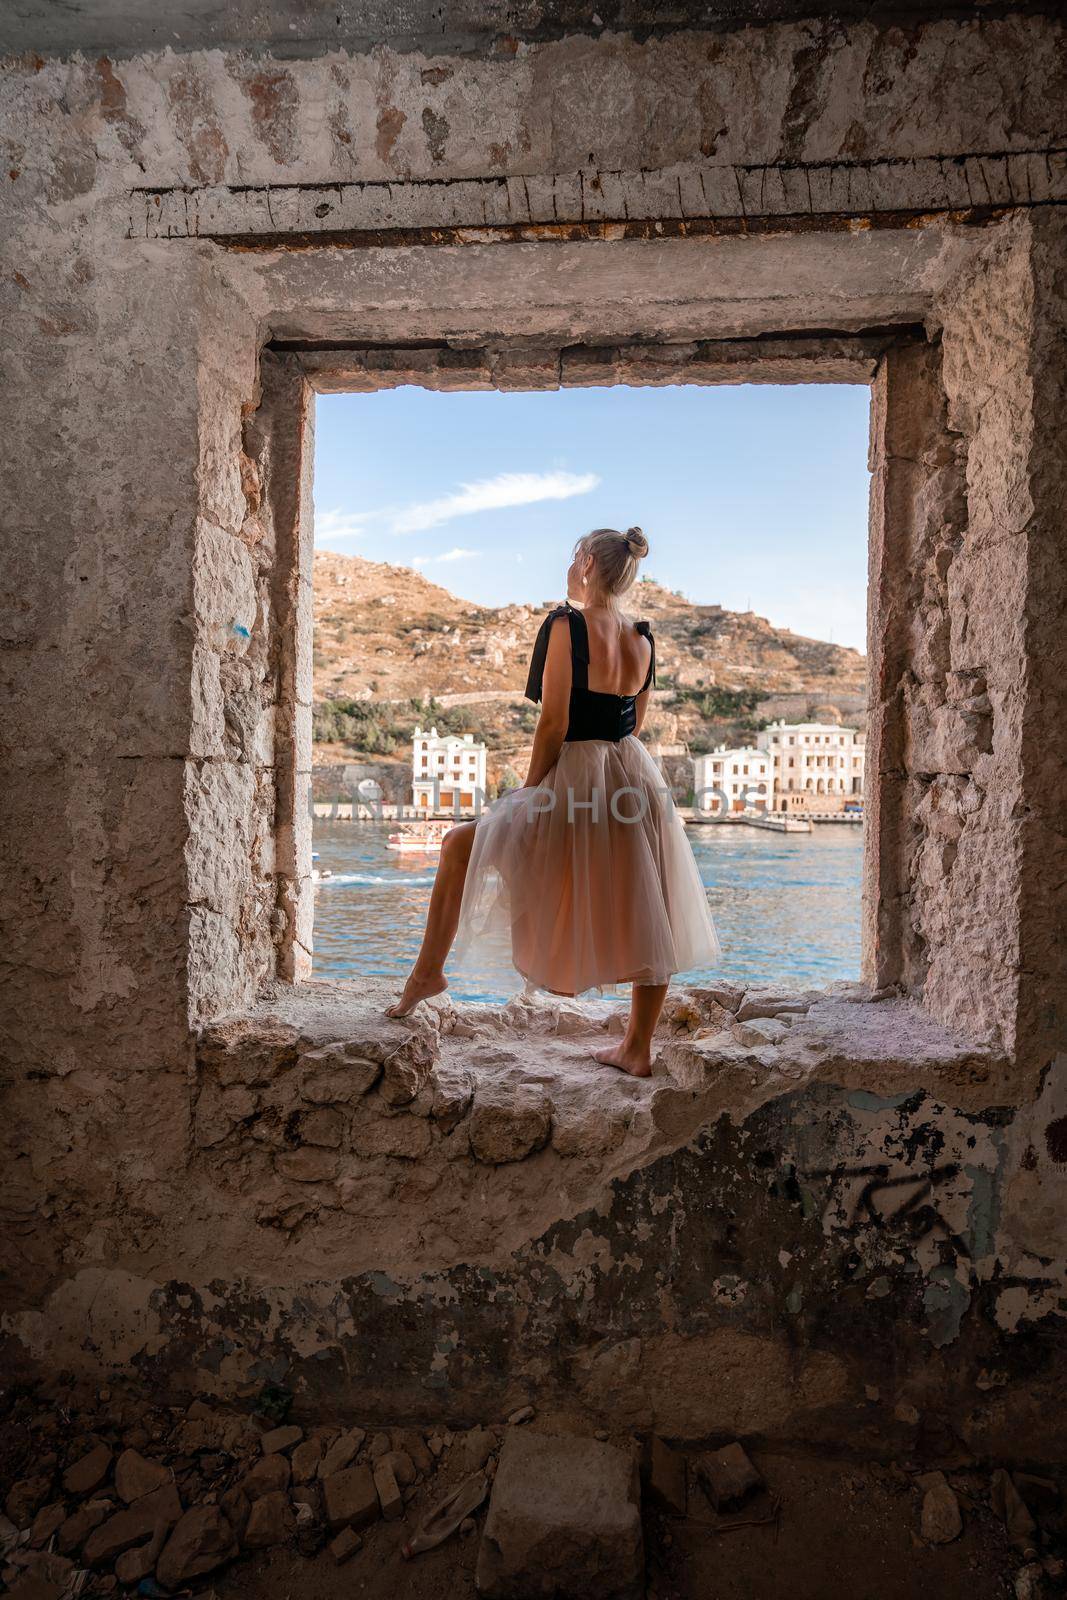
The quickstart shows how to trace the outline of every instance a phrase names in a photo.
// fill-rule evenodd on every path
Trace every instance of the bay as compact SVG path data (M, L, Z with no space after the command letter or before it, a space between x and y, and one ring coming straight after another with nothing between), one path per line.
M838 979L858 979L863 828L847 825L817 825L811 834L777 834L744 826L696 826L687 829L724 951L716 968L679 975L678 981L698 982L714 977L755 985L821 986ZM348 980L370 975L400 981L410 968L418 948L438 859L437 855L389 850L385 839L395 824L317 822L313 834L320 867L334 874L315 888L313 976ZM469 977L453 984L451 992L456 1000L499 1000L509 997L491 982Z

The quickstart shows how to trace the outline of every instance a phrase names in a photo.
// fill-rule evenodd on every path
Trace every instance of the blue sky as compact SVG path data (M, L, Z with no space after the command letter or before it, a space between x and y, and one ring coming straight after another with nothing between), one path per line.
M641 525L651 545L643 573L698 602L757 612L800 633L864 649L868 475L866 466L869 390L862 385L747 386L571 389L555 392L442 394L411 387L365 395L318 396L316 403L316 542L319 547L420 568L427 577L469 600L492 605L559 600L574 540L592 527Z

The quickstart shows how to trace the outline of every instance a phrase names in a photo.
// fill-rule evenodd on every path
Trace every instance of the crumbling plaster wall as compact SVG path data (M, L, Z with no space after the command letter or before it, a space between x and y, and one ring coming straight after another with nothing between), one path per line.
M281 990L254 1014L212 1025L201 1040L189 1211L147 1240L140 1218L121 1222L127 1245L101 1261L82 1253L44 1299L8 1316L7 1356L77 1370L138 1373L153 1388L234 1399L274 1382L293 1391L299 1415L485 1420L528 1400L687 1439L729 1435L946 1461L963 1452L1031 1463L1058 1459L1067 1264L1060 1221L1067 1192L1062 1071L1021 1111L1004 1102L1009 1063L940 1029L906 1000L871 1002L859 985L794 997L717 987L673 1000L654 1079L608 1082L588 1056L609 1019L561 1002L454 1010L446 1003L407 1025L383 1020L372 985L359 1012L344 984Z
M671 1403L699 1373L730 1371L745 1392L733 1421L799 1435L862 1417L860 1349L878 1320L883 1375L898 1363L903 1387L950 1375L907 1330L912 1313L947 1326L998 1373L1050 1369L1060 1278L1034 1288L1063 1214L1050 1051L1062 1023L1061 746L1046 733L1062 697L1062 216L1067 91L1056 69L1063 27L1042 16L914 25L788 23L716 34L497 42L474 54L385 47L298 61L198 49L114 60L8 59L0 83L5 344L4 799L10 843L3 953L10 1089L7 1246L14 1349L78 1365L129 1359L169 1385L291 1376L311 1398L374 1361L382 1410L454 1400L471 1414L497 1402L500 1383L630 1393L656 1390L655 1414L686 1432ZM952 1227L980 1266L916 1255L906 1220L871 1255L922 1294L836 1293L868 1220L841 1232L786 1184L772 1205L746 1154L754 1139L783 1163L892 1165L915 1131L899 1105L850 1106L872 1064L861 1053L795 1101L757 1048L736 1044L731 1068L774 1090L762 1108L672 1088L650 1141L619 1168L553 1140L530 1168L526 1234L490 1272L478 1240L416 1272L387 1244L348 1271L336 1242L359 1223L360 1159L406 1163L378 1181L378 1205L400 1210L409 1261L433 1188L405 1156L355 1149L350 1210L316 1206L295 1224L326 1272L316 1287L293 1273L285 1206L259 1216L262 1173L242 1149L243 1188L192 1121L213 1080L192 1024L250 1006L264 979L301 971L299 752L306 747L307 628L298 539L308 539L306 393L291 356L260 358L267 339L501 339L513 381L558 382L558 368L514 343L718 338L925 322L943 352L900 353L902 381L921 385L928 473L916 474L904 435L887 469L923 563L920 605L947 625L901 641L892 693L910 742L887 748L886 785L927 797L918 829L904 808L882 878L897 909L901 977L940 1019L998 1042L1024 1066L970 1100L956 1077L906 1055L879 1094L921 1096L922 1148L981 1146L980 1177L952 1190ZM1018 1197L994 1245L968 1233L972 1194ZM780 1264L798 1220L827 1245L805 1283ZM647 1273L689 1197L677 1292ZM814 1324L802 1402L750 1409L799 1370L791 1353ZM1025 1305L1014 1346L1004 1305L988 1325L984 1283L1008 1276ZM213 1227L234 1245L256 1241L250 1278L202 1252ZM444 1307L467 1303L464 1342L489 1354L472 1368L443 1328ZM258 1100L236 1121L283 1129L282 1154L310 1145ZM976 718L957 759L938 730ZM699 1422L725 1415L705 1376ZM559 1161L570 1165L566 1203L553 1200Z

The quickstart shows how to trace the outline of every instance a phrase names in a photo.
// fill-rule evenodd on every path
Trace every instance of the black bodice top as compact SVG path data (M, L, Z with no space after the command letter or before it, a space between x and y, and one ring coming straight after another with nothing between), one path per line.
M545 618L538 632L532 655L525 696L536 703L541 701L543 675L552 623L566 615L570 628L572 671L572 681L566 742L589 740L607 740L615 742L633 733L636 726L636 694L625 696L592 691L588 687L589 647L587 626L582 612L566 604L553 609ZM651 644L651 658L648 673L639 694L655 682L655 642L647 621L637 621L634 626Z

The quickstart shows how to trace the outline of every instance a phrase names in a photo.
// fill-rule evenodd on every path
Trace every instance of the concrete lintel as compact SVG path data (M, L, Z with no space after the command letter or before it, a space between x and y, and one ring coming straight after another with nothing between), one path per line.
M434 390L515 389L554 389L573 386L832 382L869 383L885 350L906 335L907 329L893 329L855 336L833 334L793 337L606 345L500 344L471 349L455 349L448 345L310 349L295 343L277 347L297 357L311 386L319 393L369 392L411 384Z

